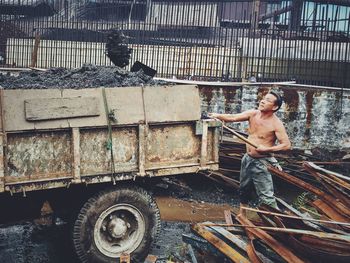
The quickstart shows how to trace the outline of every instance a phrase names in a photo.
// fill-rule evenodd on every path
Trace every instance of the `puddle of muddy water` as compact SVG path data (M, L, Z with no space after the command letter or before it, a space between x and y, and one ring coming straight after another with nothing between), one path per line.
M193 222L214 221L225 221L224 212L226 210L239 210L227 204L220 205L202 202L191 202L178 199L170 197L157 197L156 200L158 206L160 210L161 219L165 221Z

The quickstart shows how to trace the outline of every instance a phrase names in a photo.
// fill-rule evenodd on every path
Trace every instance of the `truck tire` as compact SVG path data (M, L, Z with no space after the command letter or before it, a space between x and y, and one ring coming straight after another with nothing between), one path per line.
M81 262L118 262L122 253L130 254L132 262L142 262L147 255L158 235L160 230L160 215L159 210L154 200L150 194L142 188L125 186L126 187L118 187L103 191L90 198L81 209L73 226L73 244L77 255Z

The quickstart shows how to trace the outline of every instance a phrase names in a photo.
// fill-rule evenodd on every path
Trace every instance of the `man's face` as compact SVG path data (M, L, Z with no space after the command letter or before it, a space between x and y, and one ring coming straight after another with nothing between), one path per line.
M276 104L277 99L274 95L270 94L266 94L268 95L265 95L261 101L260 101L258 109L259 110L263 112L273 111L277 109L279 107Z

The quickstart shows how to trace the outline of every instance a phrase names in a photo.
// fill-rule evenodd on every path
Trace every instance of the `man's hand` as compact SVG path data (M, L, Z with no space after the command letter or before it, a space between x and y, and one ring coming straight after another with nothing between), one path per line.
M262 153L266 153L271 151L270 148L271 147L267 147L262 145L258 145L258 147L256 149L257 152Z
M218 118L218 115L220 114L214 113L208 113L208 117L213 118Z

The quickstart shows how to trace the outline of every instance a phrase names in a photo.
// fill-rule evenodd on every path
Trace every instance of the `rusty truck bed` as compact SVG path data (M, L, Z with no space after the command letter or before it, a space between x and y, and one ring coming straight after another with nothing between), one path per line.
M175 86L138 87L46 90L33 89L29 90L0 90L1 94L0 179L0 192L20 192L70 186L70 184L112 182L131 179L137 176L161 176L196 172L207 169L218 169L218 128L216 122L200 120L200 100L198 88L192 85Z

